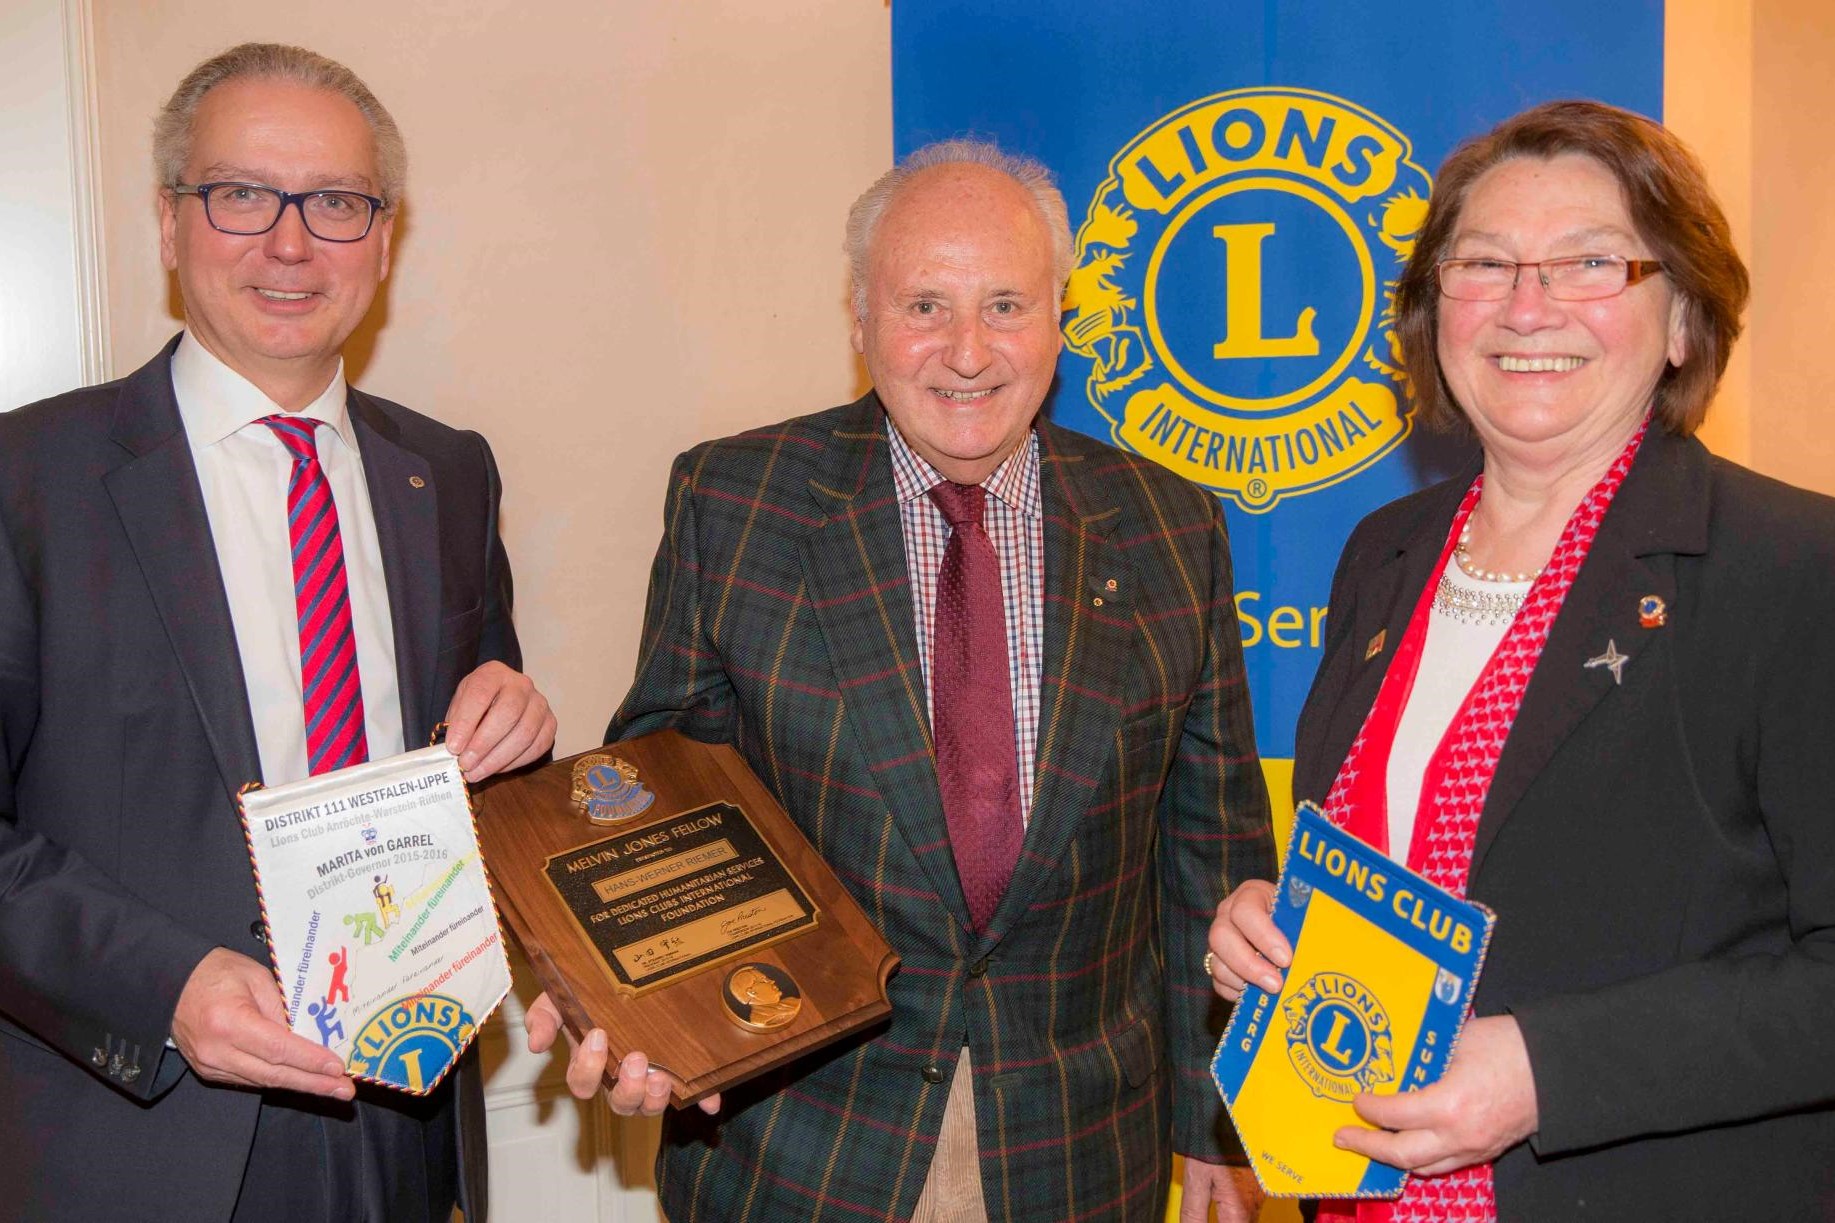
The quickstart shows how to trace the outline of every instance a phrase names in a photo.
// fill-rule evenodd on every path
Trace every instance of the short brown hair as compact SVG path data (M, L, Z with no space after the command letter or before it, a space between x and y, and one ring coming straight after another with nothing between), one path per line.
M218 86L240 79L265 79L286 81L334 93L348 99L363 115L371 130L380 180L376 189L389 209L398 206L405 188L407 157L404 138L391 115L360 78L344 65L302 47L271 43L243 43L202 62L187 75L155 119L153 157L161 188L177 186L192 148L196 112L206 95Z
M1632 224L1658 260L1683 303L1687 353L1683 366L1666 368L1655 391L1654 418L1664 429L1686 436L1698 429L1729 359L1749 293L1748 273L1732 241L1729 225L1695 156L1660 124L1632 112L1593 101L1569 100L1539 105L1460 145L1442 165L1434 186L1427 219L1396 289L1395 308L1405 367L1418 399L1420 420L1443 429L1465 416L1444 382L1437 360L1439 290L1436 266L1450 254L1450 244L1471 186L1487 171L1511 159L1584 155L1603 165L1621 185Z

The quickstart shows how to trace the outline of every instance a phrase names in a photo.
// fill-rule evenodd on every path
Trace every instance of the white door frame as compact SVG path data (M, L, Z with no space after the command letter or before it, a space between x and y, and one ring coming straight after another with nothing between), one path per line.
M91 0L9 0L0 7L0 162L0 410L111 376L100 206Z

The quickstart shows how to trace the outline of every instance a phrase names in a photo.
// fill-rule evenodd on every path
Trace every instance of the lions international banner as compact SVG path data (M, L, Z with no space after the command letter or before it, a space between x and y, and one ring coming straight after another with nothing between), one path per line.
M1547 0L1528 6L1484 0L1401 0L1383 5L1301 0L1057 0L1017 5L966 0L897 0L892 11L895 148L900 155L934 139L975 135L1042 159L1056 172L1070 208L1077 258L1067 296L1059 379L1047 409L1054 420L1152 458L1215 492L1226 505L1258 738L1278 811L1288 805L1295 722L1320 656L1331 574L1347 533L1371 509L1450 473L1469 453L1468 444L1419 430L1393 335L1390 292L1422 222L1435 168L1457 142L1528 106L1557 97L1594 97L1660 117L1664 12L1660 0Z

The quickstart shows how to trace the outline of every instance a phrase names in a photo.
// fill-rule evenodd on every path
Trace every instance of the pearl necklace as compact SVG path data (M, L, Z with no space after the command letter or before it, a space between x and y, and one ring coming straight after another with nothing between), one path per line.
M1449 573L1442 573L1432 601L1433 612L1464 624L1473 625L1491 625L1507 623L1514 618L1527 599L1528 590L1472 590L1456 584Z
M1435 613L1467 625L1496 625L1511 622L1527 599L1528 587L1541 574L1541 569L1526 573L1493 572L1479 567L1471 561L1468 550L1471 526L1468 518L1455 545L1453 556L1458 569L1467 579L1482 583L1500 585L1514 584L1525 589L1507 590L1472 589L1455 583L1450 572L1442 572L1431 604Z
M1462 529L1454 550L1454 558L1467 575L1481 581L1503 583L1532 583L1542 571L1542 567L1523 573L1494 572L1479 567L1470 559L1469 550L1471 523L1469 517Z

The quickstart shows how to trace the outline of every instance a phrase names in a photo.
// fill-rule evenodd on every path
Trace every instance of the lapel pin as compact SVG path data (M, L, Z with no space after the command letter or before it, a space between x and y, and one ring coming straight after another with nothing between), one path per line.
M1585 669L1604 667L1610 671L1616 685L1622 685L1622 673L1624 666L1630 659L1616 650L1615 640L1609 639L1607 651L1586 661L1584 665Z
M410 486L416 489L424 488L426 483L424 479L417 475L409 477Z
M1665 626L1667 618L1667 610L1665 601L1657 595L1646 595L1640 599L1638 606L1639 620L1641 627L1648 629Z
M1368 642L1364 655L1364 661L1369 661L1382 652L1386 641L1386 629L1377 632Z

